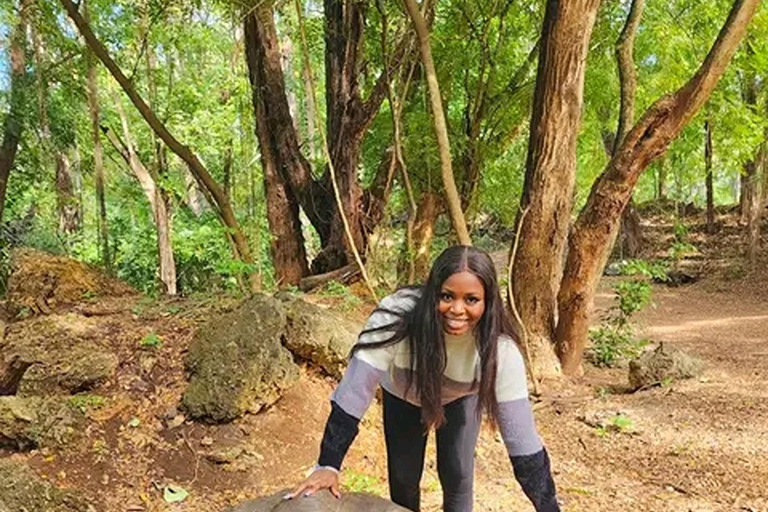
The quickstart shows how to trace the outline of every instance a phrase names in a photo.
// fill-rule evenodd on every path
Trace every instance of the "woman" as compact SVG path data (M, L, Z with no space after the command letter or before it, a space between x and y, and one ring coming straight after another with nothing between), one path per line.
M473 502L473 459L483 412L500 429L518 481L538 512L559 512L548 456L537 434L528 397L523 358L512 337L514 333L501 299L494 266L487 253L467 246L454 246L445 250L435 262L424 286L403 288L382 300L370 317L353 348L349 365L341 382L331 397L332 410L325 428L318 465L312 473L288 498L325 489L339 497L339 471L344 457L358 430L358 423L370 404L379 384L383 389L383 412L391 501L416 512L420 509L420 485L428 430L436 428L438 474L443 491L443 509L447 512L471 512Z

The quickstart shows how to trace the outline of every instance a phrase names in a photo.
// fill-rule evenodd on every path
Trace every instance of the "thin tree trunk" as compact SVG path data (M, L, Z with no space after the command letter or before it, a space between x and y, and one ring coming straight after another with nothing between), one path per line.
M656 195L656 199L662 202L667 200L667 174L666 159L662 156L658 162L658 173Z
M121 141L109 130L107 135L115 148L124 159L139 182L152 210L154 223L156 228L160 279L165 294L173 296L177 294L177 284L175 262L173 257L171 220L168 211L168 206L158 184L158 175L147 168L141 161L136 153L127 118L120 104L121 99L117 98L115 103L120 116L125 142Z
M432 241L434 237L434 228L437 218L442 211L441 196L435 192L425 191L421 195L414 224L413 231L414 247L415 251L414 260L414 282L421 282L427 277L430 267L430 252Z
M93 52L111 73L156 135L180 158L188 165L190 170L201 187L205 187L214 202L221 221L227 229L228 237L232 242L235 258L239 259L248 264L252 264L253 260L249 246L230 204L221 188L192 150L178 141L168 130L137 92L132 83L123 73L111 57L103 44L99 41L78 11L78 7L70 0L60 0L69 16L77 26L80 32Z
M57 197L58 227L60 233L71 233L76 232L79 228L78 208L77 197L74 191L72 174L69 159L63 152L57 150L55 153L55 166L56 164L55 178Z
M713 172L712 163L713 155L712 132L711 122L708 119L705 123L705 170L706 176L705 180L706 194L706 229L708 233L712 234L715 230L714 199L713 182Z
M759 185L757 182L757 166L754 158L744 164L743 172L740 176L740 195L739 199L740 213L740 222L749 232L749 226L756 189ZM758 81L753 68L751 66L747 66L744 73L744 83L742 96L747 108L757 113ZM749 58L754 56L754 51L751 44L746 45L746 53Z
M743 37L760 0L737 0L713 47L695 75L679 90L656 101L628 133L605 170L595 183L585 206L581 211L569 238L569 250L558 300L559 316L556 335L558 352L565 373L574 374L580 371L583 350L588 337L589 317L592 310L595 290L607 257L608 251L618 230L620 216L630 197L638 178L651 162L663 155L669 145L709 97Z
M581 117L584 77L588 45L600 0L582 0L566 2L548 0L542 31L542 38L531 122L524 188L519 211L528 211L520 230L521 241L514 265L513 292L516 305L529 336L528 342L535 373L539 378L555 376L561 372L551 344L554 338L557 290L562 272L563 255L572 207L576 165L576 143Z
M403 0L413 24L419 40L419 47L427 81L432 111L434 127L438 146L441 165L441 174L450 218L459 243L465 245L472 245L461 205L461 201L455 182L453 173L449 140L440 91L431 51L428 28L415 0Z
M19 19L11 35L9 48L10 60L10 110L5 119L3 130L3 140L0 149L0 222L2 218L9 176L14 163L19 141L24 127L24 117L26 113L25 89L28 81L25 55L27 44L26 39L29 11L33 0L19 0Z

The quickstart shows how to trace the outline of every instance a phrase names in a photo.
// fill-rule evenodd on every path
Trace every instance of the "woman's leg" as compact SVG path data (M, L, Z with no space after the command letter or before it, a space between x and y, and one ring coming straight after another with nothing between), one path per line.
M423 469L425 448L427 439L425 430L421 420L421 409L384 391L383 396L383 408L385 439L387 450L388 474L391 500L397 504L416 512L420 510L420 482Z
M443 492L443 511L448 512L471 512L473 505L473 487L474 453L479 433L480 421L476 413L478 395L470 395L451 402L444 407L446 423L437 430L437 460L438 472Z

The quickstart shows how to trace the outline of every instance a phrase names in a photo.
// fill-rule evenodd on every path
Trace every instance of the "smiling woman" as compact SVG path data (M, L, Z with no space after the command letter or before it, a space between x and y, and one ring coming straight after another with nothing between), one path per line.
M493 262L487 254L469 246L455 246L447 249L437 258L423 286L404 288L385 298L371 315L352 350L352 356L344 377L331 397L332 409L323 437L318 464L314 472L287 497L305 496L326 488L339 498L339 472L346 453L357 433L359 421L369 406L379 385L383 388L384 427L387 452L390 493L392 501L414 511L420 510L420 481L423 470L427 435L431 427L436 430L438 471L443 493L443 510L453 512L472 511L474 459L482 413L500 429L518 481L538 512L559 511L547 453L537 435L528 398L523 358L514 341L515 334L501 300Z

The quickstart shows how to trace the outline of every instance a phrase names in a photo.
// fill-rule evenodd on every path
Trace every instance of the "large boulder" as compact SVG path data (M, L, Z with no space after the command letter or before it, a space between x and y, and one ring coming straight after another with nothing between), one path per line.
M118 358L107 346L108 340L102 339L92 319L79 315L70 313L65 315L52 315L33 318L13 323L8 326L5 339L0 341L0 351L7 357L14 356L33 363L22 377L17 394L25 396L56 394L69 394L91 389L110 379L115 373L119 363Z
M278 300L264 295L255 295L235 310L212 320L195 333L186 361L186 366L190 376L190 383L182 398L182 406L190 417L217 422L230 421L248 412L254 413L275 402L283 390L298 380L299 372L290 352L282 345L281 341L286 328L286 317L283 308Z
M34 512L86 512L89 508L85 502L71 493L57 488L37 476L23 463L7 459L0 459L0 512L15 512L19 511Z
M282 301L286 310L287 320L287 326L284 344L292 352L300 358L310 361L334 377L340 378L347 364L347 360L350 350L356 341L360 330L360 326L326 309L287 294L282 294L277 297Z
M101 297L114 297L138 294L135 290L125 283L107 275L96 268L69 258L56 256L27 248L13 250L11 257L11 271L8 279L6 299L8 308L12 315L23 313L48 313L62 306L75 304L85 300L90 300Z
M386 499L365 493L344 493L339 500L326 491L318 492L308 497L300 497L289 500L283 498L288 491L284 490L270 496L247 501L226 512L408 512L405 508L401 507Z
M24 450L39 447L52 447L69 442L77 435L83 425L84 417L64 399L31 397L3 396L0 400L0 446L4 446L19 450Z
M668 344L660 343L656 349L646 352L629 364L629 384L635 390L677 380L691 378L700 375L702 368L702 361Z

